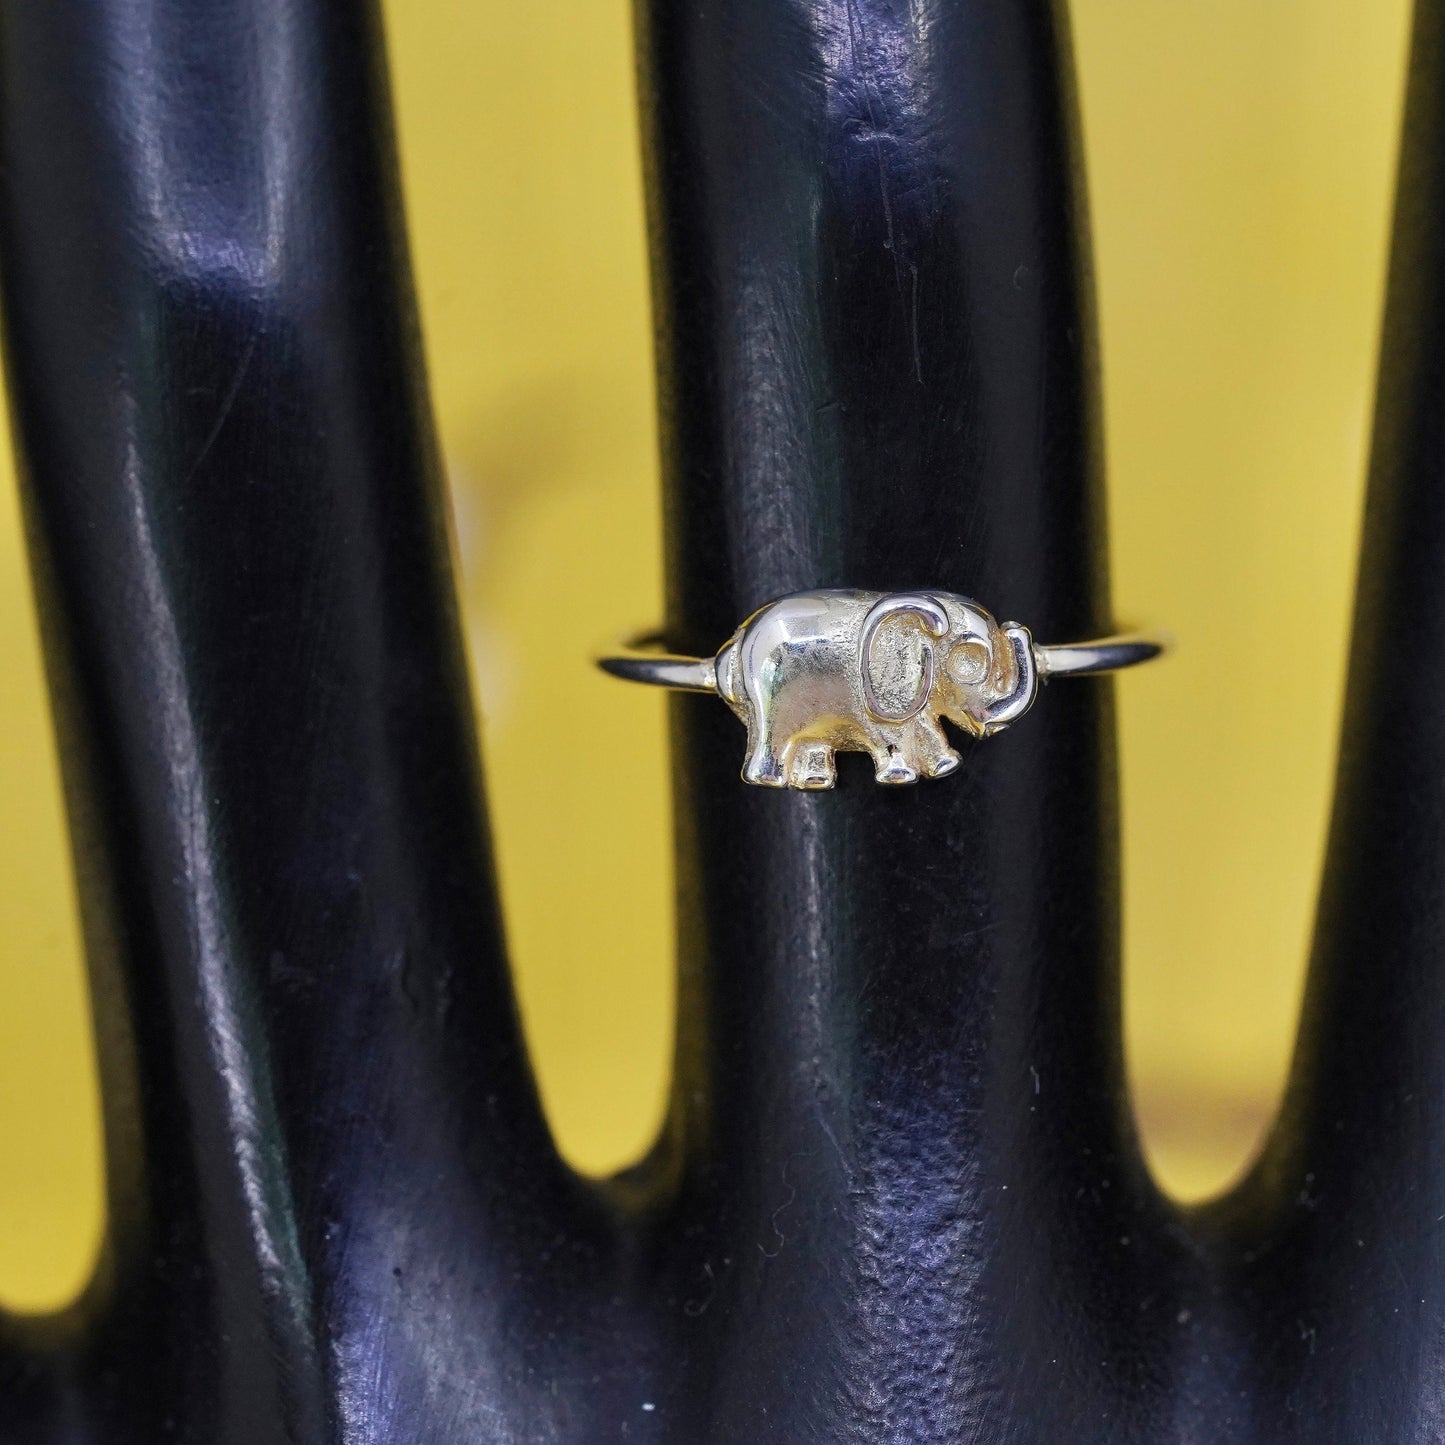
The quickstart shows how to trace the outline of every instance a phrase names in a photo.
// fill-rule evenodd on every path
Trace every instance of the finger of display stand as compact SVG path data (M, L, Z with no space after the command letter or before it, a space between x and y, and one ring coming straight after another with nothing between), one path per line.
M836 792L807 794L740 785L743 729L716 701L673 701L681 924L679 1069L670 1136L682 1177L667 1265L687 1348L672 1407L680 1439L956 1441L963 1420L978 1439L1068 1439L1080 1418L1140 1412L1097 1362L1122 1356L1174 1309L1159 1210L1125 1122L1118 1025L1115 814L1110 683L1061 685L1003 737L961 742L958 772L908 788L877 787L867 758L842 755ZM809 587L951 588L1051 639L1109 632L1090 298L1082 250L1067 47L1045 8L998 2L796 6L741 0L724 7L644 5L644 84L661 344L671 644L706 654L763 601Z
M1300 1042L1283 1118L1248 1189L1222 1209L1227 1263L1255 1331L1248 1388L1262 1439L1431 1441L1445 1437L1445 1404L1439 1388L1445 1327L1445 1169L1445 968L1445 571L1445 125L1445 17L1437 6L1418 6L1412 55L1337 796Z
M370 6L311 0L76 4L7 4L0 22L0 198L9 372L84 902L105 1097L110 1226L102 1275L84 1307L85 1344L65 1366L56 1419L90 1421L97 1440L314 1441L346 1437L459 1441L450 1428L482 1408L541 1423L560 1407L506 1323L526 1316L538 1351L559 1359L590 1345L569 1319L610 1248L604 1219L553 1159L525 1065L502 953L440 497L401 224L377 20ZM11 1358L16 1389L52 1357Z

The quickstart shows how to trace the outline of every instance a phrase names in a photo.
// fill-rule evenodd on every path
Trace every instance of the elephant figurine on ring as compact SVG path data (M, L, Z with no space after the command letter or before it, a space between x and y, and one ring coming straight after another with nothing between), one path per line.
M835 754L839 749L870 753L879 783L904 784L953 772L961 761L939 723L944 717L976 737L988 736L1024 714L1033 702L1039 679L1029 630L1015 622L1001 625L973 600L944 591L885 593L857 590L824 590L795 594L765 606L746 621L720 649L715 660L716 689L748 727L748 755L742 776L747 783L803 789L831 789L836 781Z

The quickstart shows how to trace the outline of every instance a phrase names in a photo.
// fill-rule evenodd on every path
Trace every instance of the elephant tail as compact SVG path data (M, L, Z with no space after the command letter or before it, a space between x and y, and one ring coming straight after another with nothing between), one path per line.
M713 661L713 687L725 701L736 709L744 703L744 690L738 658L738 652L744 630L741 626L721 648Z

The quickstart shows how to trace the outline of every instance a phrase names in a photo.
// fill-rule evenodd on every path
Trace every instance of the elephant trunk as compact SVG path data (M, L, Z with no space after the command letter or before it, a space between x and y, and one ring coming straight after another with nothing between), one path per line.
M990 705L984 717L984 736L998 731L1027 712L1032 705L1037 693L1038 681L1038 668L1031 635L1027 628L1017 623L1006 623L1001 630L1013 649L1015 665L1015 683L1009 694Z

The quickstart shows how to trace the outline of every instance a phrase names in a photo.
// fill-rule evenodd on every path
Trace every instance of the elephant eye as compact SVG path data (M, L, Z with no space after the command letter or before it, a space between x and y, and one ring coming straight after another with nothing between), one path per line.
M979 638L963 639L951 650L946 666L950 677L959 685L972 685L982 681L987 674L990 661L990 651L986 642Z

